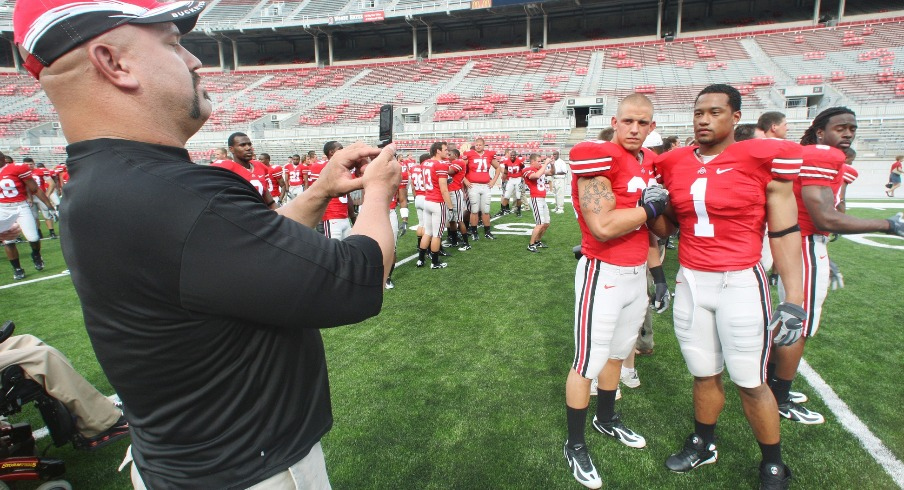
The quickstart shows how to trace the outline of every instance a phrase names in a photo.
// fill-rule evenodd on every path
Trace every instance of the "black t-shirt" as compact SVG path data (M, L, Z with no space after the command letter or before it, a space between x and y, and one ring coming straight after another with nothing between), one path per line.
M67 185L61 232L63 252L83 308L86 326L101 367L123 401L132 429L133 456L148 488L244 488L274 475L305 456L332 424L326 365L319 328L355 323L379 313L382 301L382 254L375 240L357 235L342 241L328 239L313 230L268 210L254 188L231 171L192 164L185 149L107 138L70 144L67 163L71 178Z

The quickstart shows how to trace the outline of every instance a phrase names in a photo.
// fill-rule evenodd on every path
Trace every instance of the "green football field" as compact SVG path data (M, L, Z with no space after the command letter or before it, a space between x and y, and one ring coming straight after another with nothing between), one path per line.
M418 269L409 258L415 251L413 230L400 239L394 289L386 292L382 314L361 324L324 331L332 393L335 426L323 441L332 487L339 489L457 488L579 489L561 454L565 437L564 382L573 357L574 258L570 248L579 242L579 229L569 206L565 214L554 214L545 240L551 247L536 255L525 250L533 219L528 211L523 217L507 216L493 221L497 241L478 240L468 252L453 251L445 270ZM805 426L782 421L783 455L794 474L794 489L892 489L904 484L904 430L901 417L904 331L901 308L904 297L904 240L885 236L841 238L828 248L844 274L846 288L828 293L819 334L806 347L807 379L800 375L793 388L810 396L807 406L826 415L824 426ZM736 390L726 381L727 404L717 429L720 461L683 475L668 472L663 463L693 429L691 382L673 334L671 312L654 316L655 355L636 359L642 386L635 389L622 388L623 397L616 405L627 425L648 439L645 450L630 449L591 430L588 422L587 443L607 488L706 489L757 489L759 451L742 412ZM34 334L65 353L79 372L106 394L114 393L99 367L86 334L78 302L61 256L59 240L42 242L47 269L36 273L27 257L27 245L19 245L28 278L13 285L11 268L0 268L0 318L17 322L17 332ZM49 437L38 442L39 449L67 462L67 478L76 489L130 489L128 474L116 472L129 442L123 441L93 453L50 447ZM884 218L904 208L903 202L862 201L848 212L861 217ZM11 421L30 421L36 430L44 425L35 408L29 407ZM676 253L670 250L665 264L671 287L677 267Z

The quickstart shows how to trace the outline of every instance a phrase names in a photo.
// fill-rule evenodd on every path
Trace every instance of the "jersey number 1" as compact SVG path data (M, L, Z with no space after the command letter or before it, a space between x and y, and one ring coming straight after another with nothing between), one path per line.
M690 193L693 198L695 212L697 216L697 221L694 225L694 235L698 237L714 237L714 227L710 222L706 208L705 197L708 178L698 178L691 186Z

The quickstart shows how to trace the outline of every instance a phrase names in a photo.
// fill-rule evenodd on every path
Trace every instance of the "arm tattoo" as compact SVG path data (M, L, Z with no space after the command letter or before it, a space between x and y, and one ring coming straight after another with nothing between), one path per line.
M602 210L602 199L615 202L615 197L608 185L595 179L591 179L587 184L582 192L581 199L582 207L595 214L599 214Z

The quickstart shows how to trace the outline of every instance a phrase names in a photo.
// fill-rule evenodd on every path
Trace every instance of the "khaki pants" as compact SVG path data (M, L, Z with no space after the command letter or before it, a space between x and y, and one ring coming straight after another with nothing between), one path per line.
M248 490L330 490L331 486L329 482L321 445L318 441L311 449L308 455L287 469L247 489ZM131 464L131 478L134 490L148 490L145 485L134 463ZM131 460L131 445L126 456L125 465Z
M0 369L16 364L22 367L28 377L43 386L49 395L59 400L76 418L76 427L79 433L86 437L93 437L113 426L123 413L108 399L76 372L64 355L57 350L31 335L19 335L12 337L0 344Z

